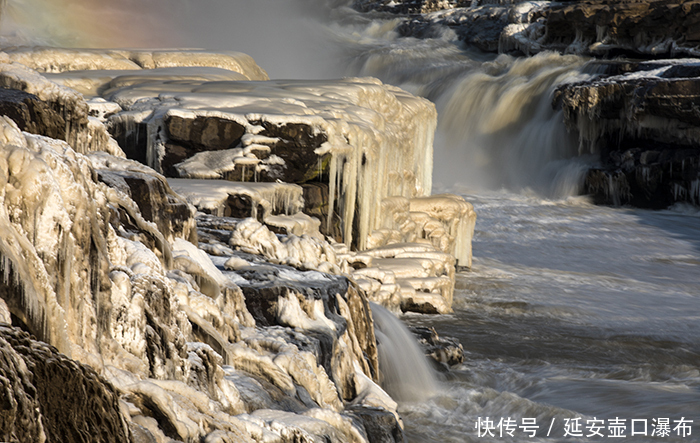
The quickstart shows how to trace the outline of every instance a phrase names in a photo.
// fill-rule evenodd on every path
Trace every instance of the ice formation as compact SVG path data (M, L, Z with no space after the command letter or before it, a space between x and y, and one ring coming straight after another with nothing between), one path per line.
M377 423L395 423L392 435L402 434L396 403L379 385L381 378L370 298L395 310L450 311L456 261L469 265L470 247L459 239L471 239L475 214L471 205L456 197L429 196L435 110L430 103L370 78L317 82L250 82L238 76L263 75L242 56L138 51L72 51L40 49L34 59L26 49L2 55L1 84L34 94L61 112L68 127L66 141L23 132L7 117L0 118L0 249L2 272L0 316L93 368L118 390L122 415L132 434L151 441L373 441ZM320 235L320 222L305 214L304 187L287 183L169 178L126 157L104 125L144 128L150 163L158 168L167 144L185 139L205 147L225 134L236 133L236 145L203 150L173 166L190 171L226 159L270 178L298 166L278 148L292 141L307 149L313 167L303 173L328 180L330 224L337 207L345 244ZM54 73L51 80L16 62ZM196 67L167 69L183 60ZM237 62L241 72L228 71Z
M4 297L10 312L22 325L70 356L96 368L122 392L132 429L186 441L200 439L214 431L253 441L297 434L326 435L332 427L335 441L366 441L366 431L343 412L343 400L358 398L353 377L372 377L376 372L376 357L368 362L370 337L358 339L357 331L362 327L367 333L368 305L361 292L347 289L344 294L334 293L329 306L292 292L278 299L277 320L280 326L256 327L240 289L214 265L208 255L180 236L167 241L154 223L143 220L135 203L121 191L94 180L91 159L74 152L66 143L20 132L13 122L3 117L1 124L4 179L2 198ZM274 397L264 406L242 393L255 384L263 391L262 379L308 408L308 415L267 420L279 413L259 411L248 417L239 414L279 406ZM319 359L331 357L302 334L305 330L321 332L333 345L333 360L323 367ZM144 238L158 236L160 248L147 248ZM105 169L109 164L99 157L98 165ZM334 305L337 313L326 317ZM314 407L333 412L314 412ZM366 388L379 390L375 383Z
M151 72L144 71L139 79L137 74L130 74L128 83L117 77L98 87L94 83L99 76L94 72L63 73L62 82L76 86L85 83L84 91L108 88L102 92L104 98L119 105L125 111L112 116L107 124L135 128L142 125L147 133L145 158L154 169L162 171L169 144L174 139L171 121L228 120L239 125L244 131L227 150L208 148L176 166L179 176L189 178L229 178L232 170L248 169L241 176L254 178L265 171L270 179L284 178L284 172L293 168L281 154L285 141L261 132L272 132L296 125L307 127L312 135L324 140L312 149L312 167L303 167L306 181L318 174L331 174L326 178L331 189L330 213L337 207L341 216L343 241L349 244L355 241L360 249L364 248L367 236L378 224L381 199L394 195L409 197L429 195L431 189L432 141L436 118L435 109L429 102L372 79L349 79L333 81L280 81L257 83L190 78L187 82L173 84L172 79L159 81ZM358 232L353 239L354 218L357 217ZM202 137L198 142L207 143Z

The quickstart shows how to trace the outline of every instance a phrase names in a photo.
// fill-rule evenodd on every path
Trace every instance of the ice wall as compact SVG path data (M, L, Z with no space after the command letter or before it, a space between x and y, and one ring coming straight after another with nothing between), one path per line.
M338 276L323 300L317 298L320 273L295 275L291 268L279 268L276 289L269 301L273 316L254 318L247 305L267 292L256 283L268 265L248 261L248 271L239 270L237 281L260 296L244 297L242 290L203 251L177 234L161 232L158 225L144 218L137 204L117 183L114 188L96 180L96 171L117 167L120 173L129 174L123 159L106 160L105 155L88 157L77 153L65 142L22 132L5 116L0 122L1 205L0 210L2 270L1 296L13 323L30 331L73 358L92 366L119 390L122 413L133 434L187 441L218 437L242 441L294 441L299 438L368 442L367 429L344 410L351 401L354 408L380 407L393 418L397 405L376 385L377 363L371 317L366 296ZM266 248L265 238L252 238L248 243ZM216 251L233 254L221 244ZM302 288L290 282L309 281ZM281 412L292 407L297 413Z
M432 179L432 143L436 120L435 108L429 102L373 79L349 79L330 81L279 81L260 83L228 82L193 82L178 85L154 81L146 76L126 87L111 88L105 98L118 104L126 111L111 118L109 124L116 126L143 126L148 132L145 158L154 169L161 170L174 140L173 120L183 121L188 125L211 120L236 122L244 132L232 141L231 148L209 155L212 146L176 166L178 175L190 178L227 178L234 173L240 178L293 181L286 175L297 169L300 180L323 179L329 183L330 206L328 224L333 224L332 214L337 209L340 215L343 242L364 249L370 233L379 227L381 202L387 196L417 197L430 194ZM317 146L285 146L286 128L301 127L323 141ZM290 164L298 154L289 150L302 150L314 149L302 155L311 158L303 164ZM269 136L275 132L283 134L276 137ZM197 144L206 142L198 138Z

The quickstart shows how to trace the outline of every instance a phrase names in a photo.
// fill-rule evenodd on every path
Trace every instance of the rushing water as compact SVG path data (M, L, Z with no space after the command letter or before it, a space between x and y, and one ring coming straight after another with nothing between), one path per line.
M474 244L475 262L472 270L458 275L454 314L435 318L407 316L408 323L433 325L440 334L459 338L465 349L465 364L450 371L447 390L426 403L402 405L410 441L488 441L478 437L475 426L479 417L496 420L511 418L522 424L522 418L536 418L543 441L577 441L576 437L565 437L565 419L581 418L583 441L591 440L587 420L605 419L603 434L608 438L610 419L627 419L625 436L632 441L646 441L640 436L631 437L631 420L646 420L651 434L653 419L695 420L700 417L700 224L699 215L595 207L578 198L557 202L502 192L466 196L474 203L479 217ZM674 431L668 440L695 441L692 437L679 438ZM529 439L519 429L513 441ZM553 419L554 423L549 439L545 437Z
M595 160L579 154L575 134L566 133L561 113L551 109L551 95L557 84L587 77L584 58L545 53L528 59L485 55L457 45L449 29L433 39L399 38L393 30L397 20L381 15L368 16L338 9L331 31L347 52L351 74L373 75L435 101L440 116L434 174L448 190L462 192L475 206L478 216L473 269L458 275L453 314L441 316L406 315L409 324L434 326L440 334L459 338L465 348L465 363L443 375L443 388L428 402L403 402L401 408L410 442L519 441L595 441L622 435L628 441L697 441L700 421L700 216L696 210L658 212L593 206L577 195L583 173ZM522 426L533 423L538 427L534 439ZM488 429L487 417L495 427Z

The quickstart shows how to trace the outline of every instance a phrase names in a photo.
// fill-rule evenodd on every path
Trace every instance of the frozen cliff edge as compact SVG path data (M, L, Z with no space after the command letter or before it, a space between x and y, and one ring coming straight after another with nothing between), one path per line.
M236 72L214 67L136 69L138 76L126 78L123 71L60 72L49 79L9 59L0 69L0 79L16 90L8 100L18 122L4 116L0 122L0 210L2 267L0 321L19 327L97 372L81 372L105 392L120 396L109 425L131 435L131 441L402 441L402 431L396 403L382 390L370 297L395 310L450 311L456 252L463 266L470 264L474 215L472 206L455 196L427 196L430 182L412 157L409 169L393 171L373 155L389 155L398 142L431 139L435 121L420 122L416 115L435 116L428 103L370 79L293 85L310 89L314 99L303 102L278 83L249 83ZM341 213L327 218L345 228L345 205L359 206L350 179L366 165L375 180L398 192L374 200L368 229L339 229L370 249L358 250L327 239L317 230L322 223L306 214L304 184L246 183L218 180L167 179L145 165L123 157L137 145L121 139L123 151L105 130L111 114L128 122L133 111L89 93L116 79L127 86L160 81L164 90L141 101L157 125L164 114L196 117L182 125L190 147L197 140L221 139L198 126L197 116L212 117L195 106L158 112L171 84L200 83L210 99L219 95L220 84L274 98L271 106L294 105L312 117L292 127L302 140L306 136L326 138L314 151L320 175L336 177L330 182L314 181L310 189L324 189ZM245 116L244 131L233 150L276 143L239 109L225 108L214 121L243 122L230 116ZM17 390L15 396L42 425L31 429L33 442L49 436L46 413ZM32 397L31 372L11 348L4 360ZM33 60L34 69L57 72L70 57L60 57ZM57 130L61 118L68 131L47 138L46 129ZM170 132L156 131L162 141L175 139ZM86 125L67 124L75 117L88 119ZM243 94L243 106L251 104L250 96ZM257 165L261 158L243 155ZM346 102L347 96L366 105ZM44 345L28 345L37 352ZM404 131L403 139L390 132ZM396 120L405 124L391 129Z
M647 62L601 61L590 64L589 69L598 73L594 78L588 81L561 84L553 96L553 106L563 109L567 126L579 135L580 151L595 153L600 156L600 165L586 173L585 190L598 203L619 205L624 204L659 209L678 203L700 205L700 113L696 105L700 91L700 59L671 59Z
M641 1L633 0L534 1L506 0L355 0L354 7L363 12L374 10L407 16L397 29L402 35L423 38L432 38L441 35L440 27L449 27L460 41L477 47L484 51L528 55L549 51L606 58L622 56L639 57L662 57L697 56L700 52L700 24L696 18L700 7L700 1L658 0Z

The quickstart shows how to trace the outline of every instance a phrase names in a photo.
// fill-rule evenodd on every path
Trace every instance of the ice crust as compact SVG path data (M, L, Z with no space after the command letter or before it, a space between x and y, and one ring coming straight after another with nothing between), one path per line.
M234 51L222 52L211 52L203 50L166 50L108 49L78 49L43 47L16 47L3 49L3 52L10 61L19 63L39 72L50 73L59 73L69 71L104 71L194 67L204 67L217 68L238 73L250 80L268 80L267 74L249 55Z
M247 165L252 169L284 167L278 156L257 157L256 152L269 152L270 146L278 141L273 138L253 138L260 132L260 123L281 126L295 124L309 126L317 133L323 133L328 141L315 151L320 161L329 154L330 195L339 194L339 199L331 199L329 213L338 208L343 226L343 241L349 244L356 240L359 249L365 249L368 235L379 225L381 199L394 195L409 197L430 195L432 179L432 143L436 120L435 108L431 103L369 78L328 81L209 82L193 80L184 84L153 80L148 74L139 82L132 76L132 85L109 89L104 98L117 104L127 112L114 117L148 125L149 131L148 157L150 166L159 171L167 134L161 129L166 118L176 116L186 119L210 117L234 121L247 129L241 145L225 152L202 152L177 166L182 176L190 178L224 178L226 173L239 165ZM353 239L353 224L356 216L359 229L358 238Z
M140 219L140 235L112 219L113 211L124 210L139 219L138 208L123 192L93 180L92 162L63 142L20 132L12 120L0 119L0 162L3 180L0 216L3 232L1 247L4 284L15 288L2 305L39 336L69 356L98 368L122 393L129 419L159 435L165 427L167 436L184 441L198 440L216 431L241 441L285 441L295 435L331 436L331 441L367 441L366 432L346 415L336 382L371 373L350 327L342 331L319 304L310 311L300 305L296 295L280 299L278 317L289 329L256 327L238 287L216 267L207 254L181 237L168 243L154 224ZM265 411L244 415L258 409L254 400L240 394L260 378L294 398L299 388L309 394L304 415ZM324 331L336 338L341 355L330 376L317 360L317 354L299 348L305 330ZM142 242L143 234L160 236L160 248L152 249ZM345 310L345 324L352 324L353 316ZM359 396L345 387L345 396L351 399ZM108 303L107 318L97 314ZM281 407L274 400L262 409ZM381 391L373 382L366 389ZM103 157L98 165L108 167ZM113 166L124 160L115 158Z
M19 49L4 55L0 78L4 86L20 88L55 104L85 123L71 129L68 142L22 132L8 117L0 118L0 262L4 291L0 317L19 320L33 333L72 358L92 366L119 390L125 419L159 441L311 441L364 442L372 440L359 419L345 408L378 408L394 415L400 425L396 402L378 385L381 379L369 299L378 301L397 312L414 306L426 312L450 312L456 256L465 265L472 255L460 255L459 238L471 238L475 216L471 205L453 196L430 196L435 108L428 102L372 79L305 82L251 82L236 79L255 70L244 56L221 57L191 52L36 50ZM238 153L260 167L254 156L280 141L261 133L262 124L303 124L326 136L316 155L328 159L332 202L341 212L346 244L327 239L318 232L319 221L300 212L304 204L300 186L282 183L242 183L214 180L172 179L169 186L210 217L198 214L200 243L194 245L193 223L180 230L147 219L120 180L97 181L99 171L159 175L150 168L126 159L101 122L115 118L147 123L152 140L151 162L159 159L158 123L168 116L216 116L237 121L246 128ZM242 194L253 201L251 218L233 219L221 215L223 201ZM243 294L274 288L266 318L261 317L253 299ZM356 251L349 248L353 223L359 226ZM48 79L18 62L56 73ZM206 68L166 68L182 62ZM244 72L223 72L236 62ZM266 165L285 166L271 155ZM89 94L110 90L107 99Z

